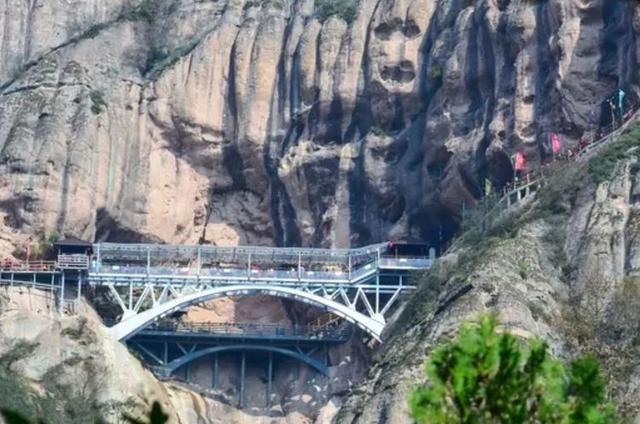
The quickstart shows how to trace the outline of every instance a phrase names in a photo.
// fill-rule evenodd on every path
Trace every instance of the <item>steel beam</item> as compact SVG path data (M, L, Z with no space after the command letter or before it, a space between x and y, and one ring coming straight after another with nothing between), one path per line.
M240 408L243 408L244 404L244 400L245 378L246 357L246 353L243 351L241 354L241 359L240 382L239 405Z
M273 352L270 351L269 354L268 366L267 381L267 394L266 405L268 409L271 405L271 395L272 387L273 365Z
M218 373L218 352L215 352L213 355L214 359L213 364L212 389L213 387L214 391L217 387Z

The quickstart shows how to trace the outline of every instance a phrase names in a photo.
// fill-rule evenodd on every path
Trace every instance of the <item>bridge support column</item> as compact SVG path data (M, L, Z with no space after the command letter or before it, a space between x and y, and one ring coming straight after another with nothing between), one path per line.
M269 352L268 370L267 377L267 393L266 406L269 407L271 406L271 394L272 388L273 366L273 352Z
M165 341L163 344L163 365L167 365L169 361L168 360L168 342Z
M186 373L185 371L186 377L185 375L187 383L190 383L191 379L191 363L188 363L186 366Z
M14 274L15 273L11 272L10 277L10 287L13 287L14 278Z
M375 303L375 313L379 315L380 309L380 292L379 287L380 285L380 281L379 268L376 272L376 282Z
M218 354L217 352L213 354L213 368L212 385L212 389L216 390L217 385L218 375Z
M328 352L328 347L326 343L323 343L323 361L324 365L328 367L329 363Z
M241 355L240 385L239 402L239 407L243 409L244 403L244 395L245 375L246 357L246 353L243 351Z
M78 272L77 289L77 308L79 308L80 303L81 299L82 279L82 273L80 272Z
M62 316L64 313L64 305L65 285L65 274L66 273L62 272L61 275L60 293L59 300L59 312Z
M54 275L52 272L50 281L51 291L51 301L50 305L51 309L51 315L53 316L55 308L56 301L55 296L55 273Z
M35 289L36 287L36 274L34 271L32 281L32 288Z

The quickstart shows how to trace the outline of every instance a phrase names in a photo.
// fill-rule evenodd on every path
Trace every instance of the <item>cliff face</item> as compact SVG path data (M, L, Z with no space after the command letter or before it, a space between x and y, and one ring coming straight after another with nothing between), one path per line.
M193 362L191 385L187 388L179 384L159 382L121 343L108 336L106 329L90 306L83 302L76 316L61 316L51 306L52 299L48 292L26 288L1 288L0 293L0 407L17 411L32 419L40 418L51 424L82 424L99 419L120 424L123 413L138 416L148 413L151 402L158 401L170 415L170 423L193 424L207 423L216 424L299 424L316 422L329 424L354 376L353 367L346 365L352 352L343 346L340 358L341 364L333 366L330 380L298 366L295 361L278 361L270 407L266 407L266 369L254 361L248 364L245 383L245 409L237 409L239 374L237 359L232 355L221 358L218 388L213 399L210 391L204 396L194 390L198 386L209 389L212 379L209 358Z
M434 240L454 228L462 201L471 202L486 174L498 185L510 175L508 154L523 146L531 162L537 161L547 130L560 132L570 141L581 137L592 108L619 85L636 89L638 9L632 1L556 0L538 3L503 0L470 1L430 0L359 0L356 17L350 24L337 16L319 21L324 1L195 1L191 0L31 1L0 4L0 181L1 249L8 252L34 234L69 233L88 239L130 240L137 239L185 243L199 242L345 246L399 237Z
M496 313L504 329L522 337L537 337L548 343L554 355L567 360L576 355L588 354L597 357L618 411L632 422L639 422L640 363L635 353L640 345L639 326L640 285L638 278L640 174L637 159L620 162L612 180L595 185L583 166L568 166L550 179L545 189L529 204L502 218L480 239L468 238L440 260L436 268L421 281L418 292L410 301L403 315L388 330L389 339L363 383L354 389L336 418L336 423L410 423L407 402L408 395L424 378L424 360L437 343L455 334L462 321L475 319L481 313Z

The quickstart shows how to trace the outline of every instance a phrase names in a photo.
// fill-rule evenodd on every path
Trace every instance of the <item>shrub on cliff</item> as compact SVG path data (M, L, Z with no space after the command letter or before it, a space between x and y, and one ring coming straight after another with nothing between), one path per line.
M130 424L164 424L168 422L169 418L159 403L155 401L144 419L138 419L126 413L123 414L123 422ZM0 408L0 418L3 418L7 424L32 424L36 422L28 419L20 413L9 409ZM103 424L103 420L99 419L88 419L84 422L99 424ZM38 424L46 424L47 421L41 419L37 421Z
M608 145L600 152L595 156L589 160L589 172L594 182L599 183L609 180L612 176L618 162L631 154L637 155L640 147L640 121L630 125L619 137L617 141Z
M546 345L538 341L530 341L526 344L513 335L496 332L496 319L492 317L483 317L478 325L465 324L456 339L437 348L428 360L426 371L429 382L415 390L410 397L411 413L418 423L438 424L443 423L609 423L614 422L613 409L605 400L605 386L599 374L598 365L593 359L585 358L574 360L567 369L558 361L551 358Z
M316 0L315 7L315 14L319 21L323 22L332 16L337 16L339 17L348 23L352 23L356 19L358 8L358 0Z

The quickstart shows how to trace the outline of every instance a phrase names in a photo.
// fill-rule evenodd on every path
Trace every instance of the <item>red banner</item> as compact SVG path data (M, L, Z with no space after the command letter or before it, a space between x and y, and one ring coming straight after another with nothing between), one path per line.
M521 152L517 152L515 156L514 167L515 171L524 171L526 166L526 160L524 154Z
M551 145L553 154L558 154L561 150L561 141L559 135L555 133L551 133Z

